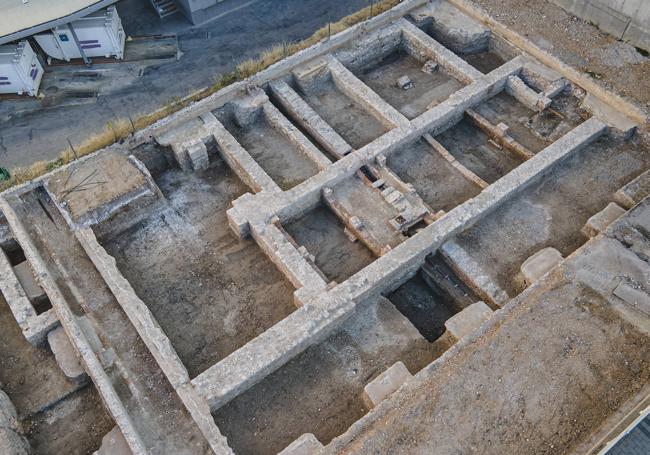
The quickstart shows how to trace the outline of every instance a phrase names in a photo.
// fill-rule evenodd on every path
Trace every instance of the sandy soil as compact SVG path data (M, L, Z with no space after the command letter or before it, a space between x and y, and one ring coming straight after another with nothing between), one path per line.
M641 390L650 379L650 357L647 349L649 338L632 325L624 321L612 306L614 297L595 291L584 283L575 281L576 271L586 266L617 280L634 268L647 271L647 267L620 244L614 248L611 241L593 257L586 255L579 265L557 269L549 280L531 292L482 337L442 363L429 366L411 386L391 398L391 405L380 408L329 447L325 453L336 454L348 453L435 454L567 454L627 400ZM602 280L596 277L594 283L599 286Z
M543 0L473 0L475 4L482 7L497 20L526 37L542 48L550 51L567 63L589 74L604 86L636 102L646 109L650 109L650 60L637 52L633 46L618 41L610 35L601 31L596 27L566 12L561 8Z

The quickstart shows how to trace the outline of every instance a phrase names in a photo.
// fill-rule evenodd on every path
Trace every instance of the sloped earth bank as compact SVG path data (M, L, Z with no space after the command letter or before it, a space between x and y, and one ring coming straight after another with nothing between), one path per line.
M579 70L591 75L597 82L623 96L635 101L647 110L650 109L650 61L632 46L620 41L589 23L568 13L561 8L547 1L539 0L473 0L473 3L481 7L496 20L525 37L540 47L555 55L568 64Z

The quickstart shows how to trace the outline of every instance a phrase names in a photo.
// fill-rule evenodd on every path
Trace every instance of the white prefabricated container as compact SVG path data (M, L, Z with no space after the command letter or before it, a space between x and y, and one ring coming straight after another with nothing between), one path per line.
M125 42L125 34L115 6L111 6L104 10L100 10L85 17L75 20L70 23L76 34L80 45L87 57L113 57L122 60ZM75 58L82 58L81 53L67 24L52 29L51 32L34 35L35 39L45 53L54 58L68 61Z
M32 96L36 96L43 74L43 69L34 52L27 41L22 41L17 44L7 45L0 46L0 93L7 93L28 94Z

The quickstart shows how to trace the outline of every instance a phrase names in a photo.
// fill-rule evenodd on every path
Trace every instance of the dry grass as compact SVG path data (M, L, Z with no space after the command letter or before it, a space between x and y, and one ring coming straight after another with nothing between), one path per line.
M181 99L176 99L154 112L141 116L136 119L119 119L106 125L102 131L88 138L81 145L73 144L74 151L70 148L62 151L59 158L51 162L39 161L25 168L17 168L12 170L10 179L0 183L0 191L27 182L68 163L79 157L86 155L126 138L136 130L143 129L191 104L208 96L233 83L247 78L261 71L280 60L318 43L329 36L340 32L371 17L371 7L369 6L326 26L318 30L310 37L295 43L280 43L260 53L257 58L243 61L230 73L216 77L215 84ZM376 2L372 7L372 17L384 12L398 4L401 0L385 0Z

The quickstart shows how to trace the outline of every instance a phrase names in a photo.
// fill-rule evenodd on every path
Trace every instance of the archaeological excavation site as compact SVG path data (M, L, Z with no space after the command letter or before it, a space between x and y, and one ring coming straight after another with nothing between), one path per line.
M331 36L205 98L115 144L0 194L0 453L5 454L234 454L238 455L397 454L598 454L648 412L650 381L650 138L644 112L462 0L406 0L385 12Z

